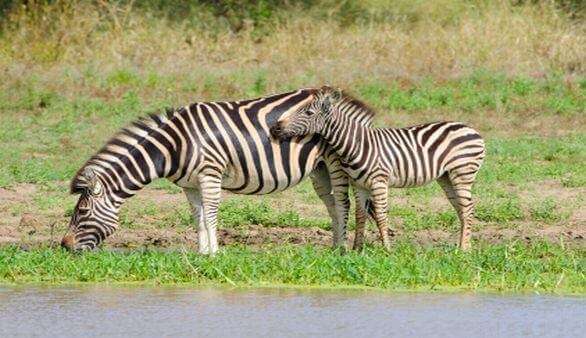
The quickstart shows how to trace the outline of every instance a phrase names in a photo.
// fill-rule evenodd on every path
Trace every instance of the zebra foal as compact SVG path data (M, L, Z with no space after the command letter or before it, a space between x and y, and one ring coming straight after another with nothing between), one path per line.
M119 222L118 215L122 203L156 178L165 178L182 187L191 205L198 232L199 252L213 255L218 249L216 230L221 188L239 194L265 194L284 190L295 185L305 178L311 176L314 188L326 206L332 219L334 246L345 246L348 207L348 178L342 170L336 153L317 135L306 136L285 140L277 140L270 135L269 127L284 114L295 111L311 102L317 89L302 89L294 91L251 100L228 102L199 102L158 115L152 115L139 120L117 134L100 150L87 161L71 181L71 192L80 195L69 225L69 232L62 238L62 245L70 250L93 249L116 230ZM356 123L369 124L371 120L357 115Z
M354 182L361 208L357 210L357 226L354 246L357 250L363 245L365 216L364 211L372 209L384 246L389 248L390 244L387 227L388 193L389 187L407 187L418 186L437 180L458 214L461 225L459 246L464 250L469 250L474 206L471 193L471 188L485 155L484 141L476 131L462 123L454 122L441 122L425 124L404 128L375 128L355 123L356 118L350 119L347 112L352 111L354 115L361 114L367 119L372 120L374 112L366 106L356 107L356 100L338 90L328 87L323 87L314 93L312 101L283 115L271 129L272 134L281 139L319 134L335 151L340 158L342 168Z

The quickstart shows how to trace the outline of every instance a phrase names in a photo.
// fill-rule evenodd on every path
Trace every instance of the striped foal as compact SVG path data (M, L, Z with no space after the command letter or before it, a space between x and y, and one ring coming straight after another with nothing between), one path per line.
M354 247L358 249L362 246L366 216L362 210L372 210L384 245L388 248L390 244L387 228L388 191L389 187L408 187L419 186L437 180L455 209L461 222L460 247L464 250L469 249L474 206L471 194L471 188L485 155L484 141L476 131L459 122L438 122L397 129L391 128L373 128L355 123L355 118L349 119L348 111L361 112L365 119L372 120L374 112L363 105L356 109L356 100L338 90L323 86L314 96L314 100L282 116L271 130L274 135L282 138L320 135L336 152L340 158L343 170L353 179L361 208L357 212L357 226Z
M169 111L165 114L146 117L119 132L78 171L71 184L71 192L81 194L71 219L69 232L62 240L62 245L70 250L93 249L118 228L118 215L122 203L156 178L166 178L183 188L192 208L198 232L199 252L213 255L218 249L216 230L221 188L240 194L264 194L285 190L311 175L314 188L325 204L332 219L334 246L345 246L348 207L348 178L341 169L337 155L319 136L315 135L279 141L271 136L268 127L289 111L295 111L313 101L317 89L304 89L252 100L229 102L202 102ZM356 124L370 124L371 118L356 114Z

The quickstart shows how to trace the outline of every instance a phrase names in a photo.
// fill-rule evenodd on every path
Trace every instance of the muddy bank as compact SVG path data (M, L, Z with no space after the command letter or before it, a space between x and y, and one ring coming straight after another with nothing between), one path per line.
M315 227L306 228L284 227L266 227L259 225L245 225L235 228L218 230L220 245L244 245L256 247L285 244L298 245L308 244L322 246L330 246L332 239L330 231ZM492 226L475 231L472 238L489 243L498 243L516 240L527 242L546 240L556 244L562 241L568 245L586 247L586 229L582 227L548 227L537 229L522 227L515 229L502 229ZM122 229L107 240L104 246L117 248L162 247L184 246L197 249L197 234L195 230L153 229ZM0 231L0 245L14 244L28 246L33 246L47 244L57 245L61 234L33 233L23 233L18 229L10 231L4 226ZM421 245L431 245L447 243L456 244L458 233L441 230L423 230L406 233L399 230L394 236L394 240L408 240ZM378 243L378 234L373 228L367 232L367 242L372 243ZM353 242L353 232L349 232L349 244Z
M30 184L21 184L9 189L0 188L0 245L14 244L27 246L51 243L57 243L65 232L69 218L67 209L72 207L58 203L50 208L39 207L39 196L45 196L46 187ZM151 201L164 207L155 215L128 215L137 221L132 227L123 226L104 243L108 247L130 248L150 246L161 247L182 246L197 248L197 233L192 226L171 224L167 226L161 226L152 220L177 212L177 206L187 206L183 194L147 188L134 199L137 205ZM478 240L490 243L497 243L515 240L527 242L545 240L557 243L561 241L570 245L585 246L586 228L584 211L579 208L567 221L553 225L531 222L518 222L513 226L501 226L493 224L480 223L475 226L473 237ZM232 228L219 228L219 240L222 245L243 245L259 247L284 244L329 246L332 240L330 231L315 227L299 227L275 226L269 227L253 224L243 224ZM394 240L406 239L422 245L430 245L446 243L457 243L458 232L457 228L408 231L404 231L399 224L391 225L395 230ZM296 208L302 217L327 217L325 208L300 199L295 201ZM378 235L371 223L367 235L367 242L378 243ZM285 203L289 198L281 196L274 199L275 203ZM353 238L353 232L349 231L349 244ZM434 204L448 203L443 199ZM287 210L291 206L285 205L281 208ZM57 194L67 197L65 192ZM404 202L396 198L395 203ZM409 203L416 207L412 199Z

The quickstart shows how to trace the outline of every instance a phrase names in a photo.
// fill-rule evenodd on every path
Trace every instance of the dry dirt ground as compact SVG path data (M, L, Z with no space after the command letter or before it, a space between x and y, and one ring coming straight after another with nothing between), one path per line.
M56 244L64 233L69 219L66 215L65 207L59 206L42 210L36 207L35 203L31 197L40 192L41 186L30 184L19 184L9 188L0 188L0 245L13 244L26 246L45 244ZM549 225L526 221L516 222L514 227L489 224L479 224L475 227L474 238L491 243L495 243L513 240L532 241L543 239L553 242L563 242L570 245L586 246L586 208L577 208L563 224ZM253 224L243 224L237 227L218 229L221 245L242 244L253 246L276 245L285 243L294 245L309 244L328 246L331 242L331 232L317 227L269 227ZM179 246L197 248L197 235L194 228L177 226L161 227L149 226L149 216L143 216L139 223L145 225L121 228L107 240L105 245L111 247L132 248L149 246L160 247ZM457 243L457 232L452 230L423 230L406 232L399 228L395 229L395 239L407 239L422 245L432 245L436 243ZM174 206L187 204L183 194L147 188L135 197L137 204L151 202L162 205ZM369 225L367 241L376 242L378 237L373 225ZM325 209L321 204L313 208L314 215L316 209L321 208L318 214L325 217ZM557 194L553 185L547 189L547 194ZM304 211L312 208L299 206L301 216L306 216ZM560 188L559 194L567 194L567 189ZM353 234L350 230L348 241L352 240Z

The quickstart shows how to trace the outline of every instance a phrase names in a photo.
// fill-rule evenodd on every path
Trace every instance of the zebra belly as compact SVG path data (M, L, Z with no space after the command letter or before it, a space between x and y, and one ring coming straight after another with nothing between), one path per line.
M394 176L389 179L389 187L398 188L405 188L422 186L430 183L436 180L440 176L426 177L421 176L415 177L408 177L407 179L399 177Z
M379 163L376 170L363 172L364 169L360 170L353 170L348 166L343 164L343 169L349 177L353 179L354 184L367 189L372 187L375 182L374 179L377 177L386 177L386 185L393 188L405 188L422 186L434 181L442 175L432 175L428 172L418 171L416 175L414 171L408 170L406 176L404 171L392 166L385 165L385 163ZM441 173L443 176L443 171Z
M299 183L304 179L308 177L317 166L319 162L324 159L320 156L309 157L304 165L304 170L300 170L300 166L297 161L291 161L291 163L280 163L280 165L275 165L277 169L273 172L259 172L253 168L248 168L247 177L242 167L229 165L224 172L222 182L222 188L237 194L248 194L252 195L272 193L285 190Z

